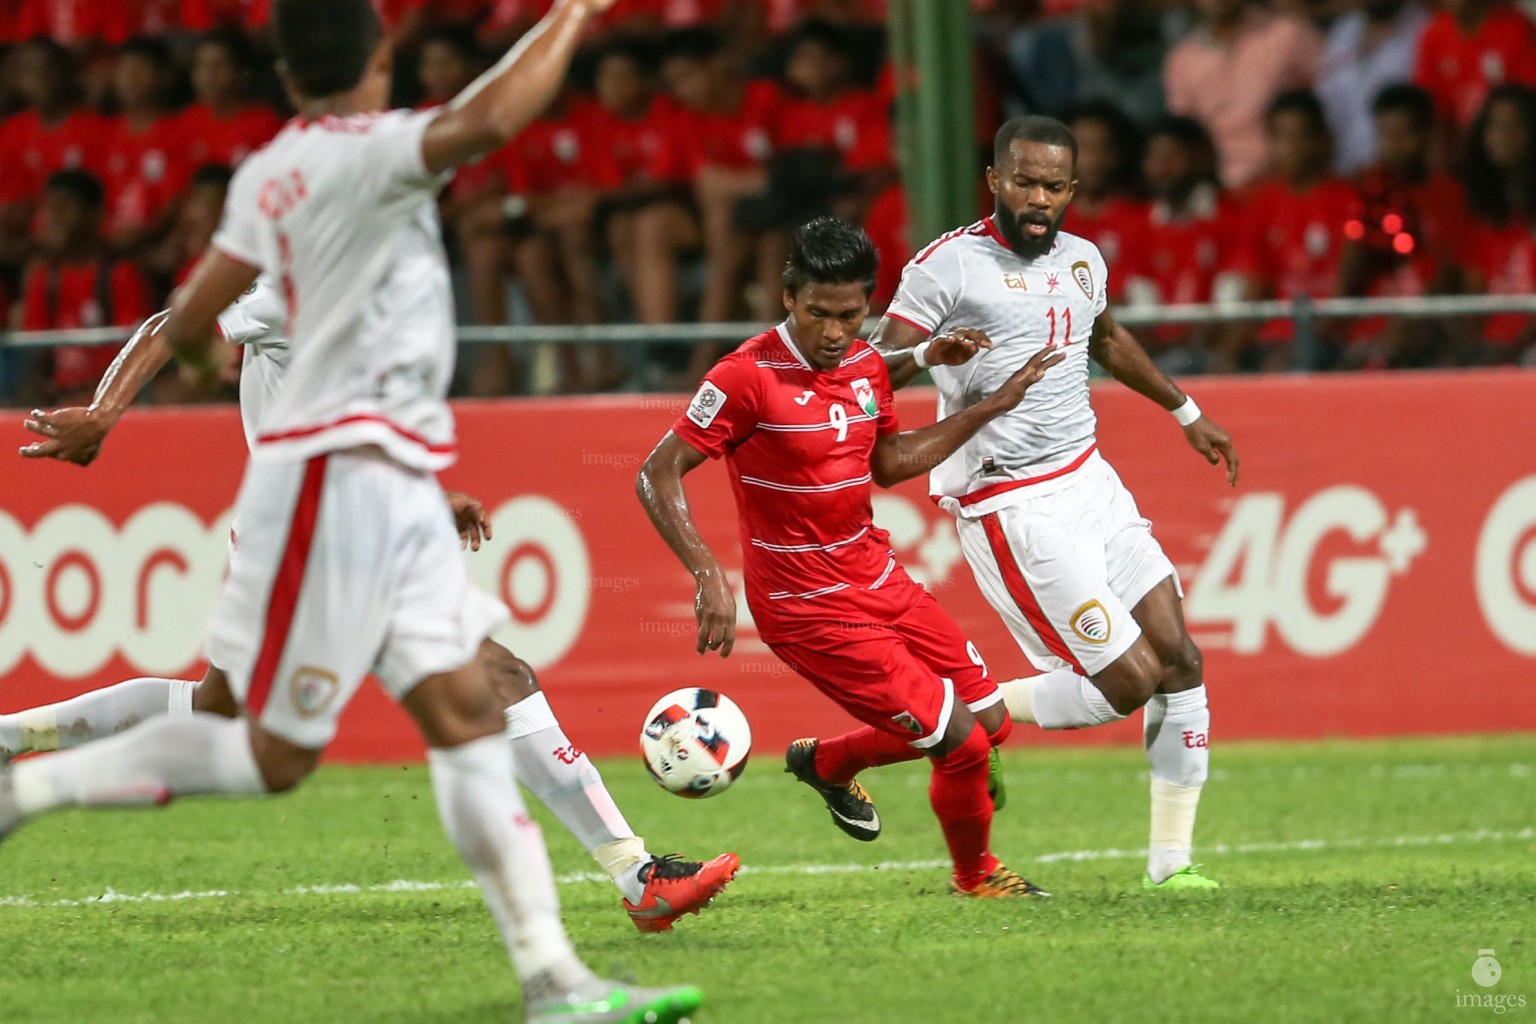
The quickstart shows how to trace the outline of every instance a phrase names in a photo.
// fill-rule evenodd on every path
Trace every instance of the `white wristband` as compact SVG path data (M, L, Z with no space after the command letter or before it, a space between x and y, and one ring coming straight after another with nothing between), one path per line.
M912 349L912 356L916 365L920 369L928 369L931 365L927 362L926 355L932 341L924 341Z
M1186 396L1185 402L1171 412L1176 421L1182 426L1187 427L1202 417L1202 412L1192 397Z

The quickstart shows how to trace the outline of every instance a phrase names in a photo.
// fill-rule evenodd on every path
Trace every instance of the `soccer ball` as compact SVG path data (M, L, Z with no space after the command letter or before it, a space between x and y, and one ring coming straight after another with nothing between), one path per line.
M687 798L709 798L724 791L741 775L746 766L751 745L751 728L739 706L725 695L708 689L688 688L671 692L657 701L647 714L640 739L643 758L652 778L665 790Z

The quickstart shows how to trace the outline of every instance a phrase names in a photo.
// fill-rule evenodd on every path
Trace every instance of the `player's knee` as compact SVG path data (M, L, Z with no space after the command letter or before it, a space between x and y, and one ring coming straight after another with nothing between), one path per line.
M212 669L193 689L192 708L195 712L209 713L232 719L239 715L240 708L228 684L227 678L216 669Z
M521 701L539 690L539 685L531 666L504 647L487 639L481 646L478 657L484 665L491 683L500 698L508 705Z
M1203 681L1203 657L1199 647L1186 635L1177 648L1167 657L1163 658L1163 673L1160 689L1164 692L1179 692L1200 686Z
M267 791L274 794L287 792L298 786L317 766L322 751L303 748L281 740L253 725L251 734L252 752Z
M973 720L972 729L959 744L944 744L945 752L934 757L938 769L947 773L962 773L986 764L991 750L991 743L985 728Z
M1110 685L1100 685L1101 692L1117 714L1127 716L1144 706L1158 689L1163 677L1163 665L1149 645L1139 641L1132 649L1116 661Z

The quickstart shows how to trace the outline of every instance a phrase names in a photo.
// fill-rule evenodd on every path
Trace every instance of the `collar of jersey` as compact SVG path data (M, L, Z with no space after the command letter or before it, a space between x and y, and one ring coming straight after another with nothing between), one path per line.
M815 368L807 360L794 342L788 328L787 320L778 325L775 329L781 341L797 361L807 369L815 372Z

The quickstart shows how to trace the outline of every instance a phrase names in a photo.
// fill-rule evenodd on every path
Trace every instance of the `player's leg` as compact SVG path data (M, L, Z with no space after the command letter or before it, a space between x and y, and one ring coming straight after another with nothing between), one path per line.
M1155 586L1132 610L1165 667L1159 691L1147 702L1144 715L1144 740L1151 778L1151 829L1145 886L1163 888L1215 888L1218 883L1199 874L1192 862L1193 834L1200 797L1209 771L1210 717L1200 651L1186 631L1178 589L1171 575Z
M159 715L186 716L192 714L195 682L187 680L147 677L129 680L95 690L67 700L0 716L0 760L24 754L68 749L123 731L140 722Z
M1121 719L1145 704L1157 690L1163 670L1151 643L1110 586L1108 564L1102 539L1074 534L1074 524L1086 521L1066 501L1070 492L1061 492L1049 509L1028 504L958 523L963 552L982 591L1041 674L999 684L1011 718L1050 729L1085 728Z
M570 1022L623 1020L613 1011L626 1006L638 1021L642 1012L653 1009L657 1020L671 1021L699 1004L697 989L646 990L597 979L576 957L561 922L553 877L540 830L527 814L514 778L512 745L505 738L505 702L492 683L489 667L479 654L484 638L507 618L505 608L471 586L453 527L442 513L443 493L431 477L403 472L390 465L360 460L353 470L367 488L347 494L350 503L370 496L378 507L390 509L387 548L368 543L353 550L387 552L388 574L383 580L385 632L371 667L383 686L413 716L430 748L428 757L440 818L450 840L475 877L523 985L526 1019Z
M739 868L739 858L728 853L704 863L651 855L629 826L590 759L567 737L529 665L492 640L485 640L477 657L486 667L493 686L506 705L506 733L511 741L516 777L576 837L620 889L626 909L641 931L667 931L680 916L698 911L725 887Z

